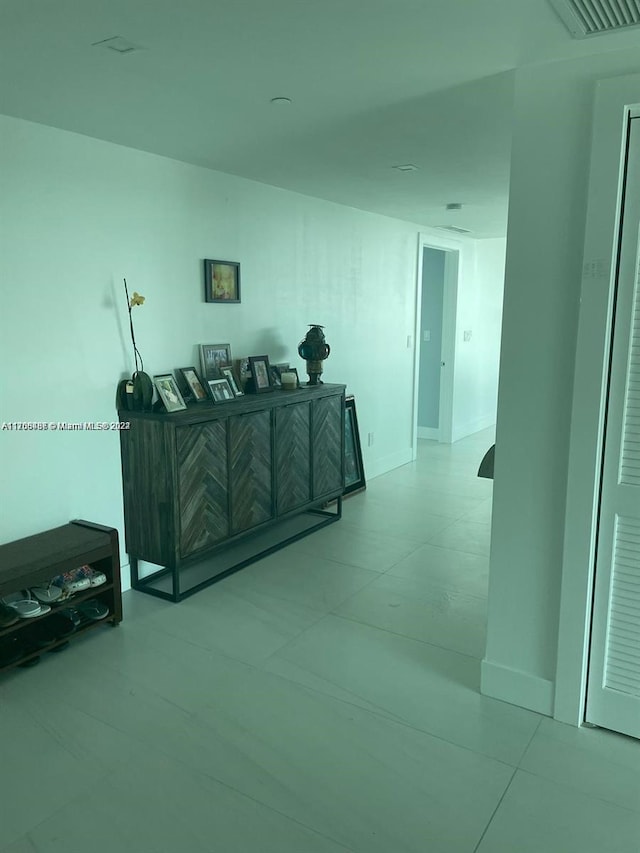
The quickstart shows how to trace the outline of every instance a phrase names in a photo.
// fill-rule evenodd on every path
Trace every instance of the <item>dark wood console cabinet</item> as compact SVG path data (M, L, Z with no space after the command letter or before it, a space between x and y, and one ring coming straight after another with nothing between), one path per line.
M175 602L295 540L339 519L344 485L344 385L323 384L318 386L246 396L224 403L199 403L177 413L119 411L120 421L130 427L121 430L121 441L126 548L131 561L132 587ZM139 561L155 564L150 573L141 575ZM324 505L336 498L335 510L327 510Z

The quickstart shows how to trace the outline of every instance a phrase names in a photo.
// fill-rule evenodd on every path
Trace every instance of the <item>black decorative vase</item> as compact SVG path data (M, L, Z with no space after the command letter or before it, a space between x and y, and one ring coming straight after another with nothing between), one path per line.
M152 411L153 385L151 378L145 373L140 371L134 373L131 379L125 379L120 381L117 386L116 405L117 409L121 411L129 410L140 411Z
M298 353L307 363L306 368L309 378L307 385L314 385L321 384L322 381L320 377L323 371L322 362L330 355L330 346L326 343L322 325L311 324L310 328L305 337L300 343L298 347Z
M153 383L149 375L141 371L137 371L132 375L133 393L133 409L137 411L152 411Z

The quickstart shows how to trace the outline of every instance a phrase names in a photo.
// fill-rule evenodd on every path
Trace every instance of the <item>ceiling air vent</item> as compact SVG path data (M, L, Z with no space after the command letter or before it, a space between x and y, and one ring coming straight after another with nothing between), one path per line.
M640 0L548 0L568 28L574 38L584 38L609 33L640 26Z
M445 226L435 226L442 230L452 231L453 232L463 234L468 234L472 233L471 230L456 226L450 225Z

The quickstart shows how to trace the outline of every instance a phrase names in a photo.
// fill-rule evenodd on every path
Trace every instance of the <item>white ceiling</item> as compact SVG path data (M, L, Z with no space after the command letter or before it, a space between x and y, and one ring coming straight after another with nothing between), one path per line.
M581 41L573 40L545 0L126 0L0 0L0 112L426 225L456 224L481 238L506 234L513 70L522 66L640 45L638 30ZM123 56L91 44L119 35L142 48ZM285 95L294 101L289 107L274 107L269 99ZM416 164L418 171L401 173L391 167L404 163ZM463 202L462 212L444 212L446 202Z

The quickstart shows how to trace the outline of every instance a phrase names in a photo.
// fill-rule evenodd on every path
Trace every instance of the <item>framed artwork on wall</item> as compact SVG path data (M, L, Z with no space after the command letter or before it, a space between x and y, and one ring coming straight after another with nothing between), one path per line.
M240 264L236 262L204 259L205 302L216 303L240 303Z

